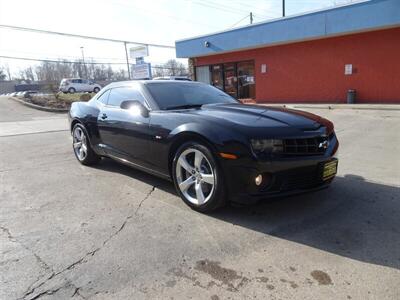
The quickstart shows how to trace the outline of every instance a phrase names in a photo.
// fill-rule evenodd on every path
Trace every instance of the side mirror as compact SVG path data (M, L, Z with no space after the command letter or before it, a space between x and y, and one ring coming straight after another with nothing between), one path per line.
M144 117L148 117L149 115L149 111L140 101L136 100L125 100L120 104L120 108L125 110L129 110L133 115L137 115L139 114L143 116Z

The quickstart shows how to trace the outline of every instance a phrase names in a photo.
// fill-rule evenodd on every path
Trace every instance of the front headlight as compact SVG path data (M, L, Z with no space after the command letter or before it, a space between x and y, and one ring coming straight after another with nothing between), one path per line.
M283 142L282 140L274 139L251 139L251 144L253 151L257 154L263 153L264 154L280 152L284 151L283 150Z

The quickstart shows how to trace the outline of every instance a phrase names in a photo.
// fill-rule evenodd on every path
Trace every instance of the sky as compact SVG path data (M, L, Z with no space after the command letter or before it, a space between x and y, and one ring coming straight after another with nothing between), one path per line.
M150 0L146 1L132 0L70 0L66 1L52 0L0 0L0 24L93 36L157 44L174 45L176 40L207 34L249 24L249 12L254 14L254 23L282 17L282 0ZM81 47L83 47L85 59L101 62L125 62L125 52L123 44L88 40L12 30L0 28L0 56L12 56L45 59L63 59L72 60L81 58ZM286 0L286 12L287 16L330 7L356 1L358 0ZM149 57L145 60L154 64L162 63L171 58L175 58L175 50L155 47L149 47ZM12 74L17 75L20 69L38 63L0 58L0 67L8 65ZM126 68L123 64L116 68ZM127 46L134 47L134 43Z

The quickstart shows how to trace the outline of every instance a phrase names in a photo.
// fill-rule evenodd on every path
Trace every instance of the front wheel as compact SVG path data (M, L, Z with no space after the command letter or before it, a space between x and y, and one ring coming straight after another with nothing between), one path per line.
M217 209L225 204L225 197L222 172L213 155L209 148L202 144L195 142L188 142L181 146L176 153L173 162L173 168L172 173L175 186L178 193L184 202L193 209L200 212L207 212Z
M93 91L94 93L98 93L100 90L100 88L96 87L95 87Z
M77 123L73 128L72 134L73 138L73 145L74 153L79 162L84 165L92 165L100 161L100 157L92 150L87 133L85 129L82 124Z
M72 87L68 89L68 93L73 94L76 92L75 88L72 88Z

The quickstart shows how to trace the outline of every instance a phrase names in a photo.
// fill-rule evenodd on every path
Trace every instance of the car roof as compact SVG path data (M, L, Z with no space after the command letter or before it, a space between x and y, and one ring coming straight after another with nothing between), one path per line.
M122 81L110 83L107 87L112 88L124 86L135 85L145 85L151 83L164 84L168 83L169 84L184 84L182 83L189 84L202 84L201 82L195 81L186 81L174 80L170 80L166 79L168 80L138 80Z

